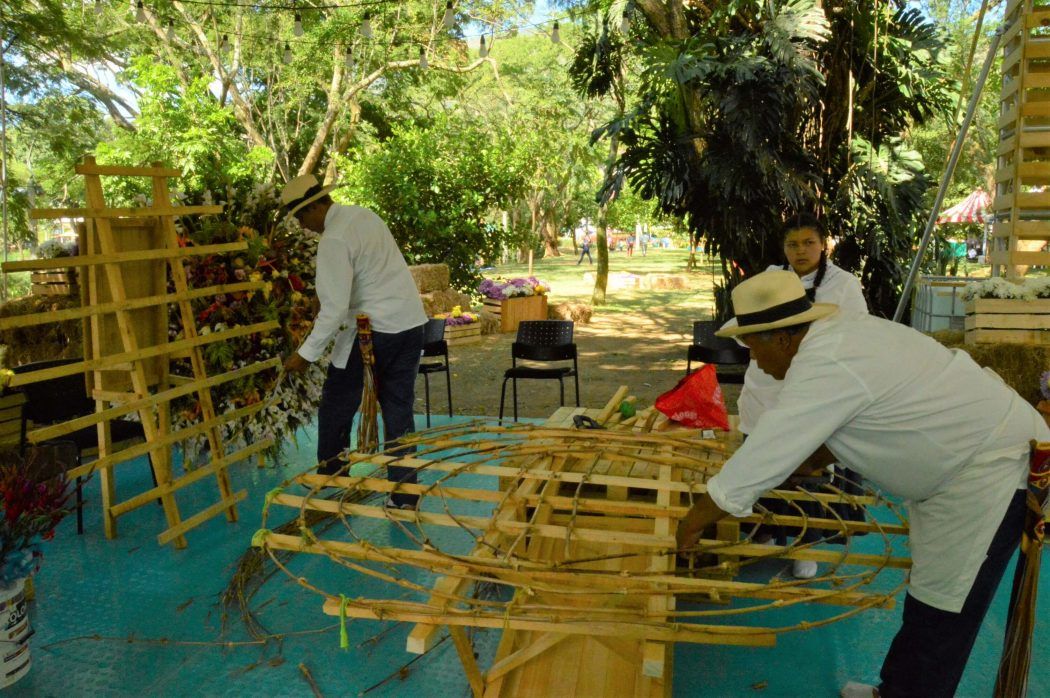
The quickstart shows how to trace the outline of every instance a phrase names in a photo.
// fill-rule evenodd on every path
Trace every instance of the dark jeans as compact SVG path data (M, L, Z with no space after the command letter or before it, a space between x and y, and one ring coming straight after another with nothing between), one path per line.
M591 256L589 246L583 248L581 252L580 257L577 263L578 265L582 263L583 257L586 255L590 264L593 264L593 260Z
M952 613L928 606L908 594L905 602L902 626L892 643L881 670L880 695L884 698L950 698L954 695L981 625L1008 563L1019 543L1026 512L1026 490L1018 490L1008 507L968 596L960 613Z
M414 427L414 392L424 335L424 325L398 333L373 332L374 373L378 400L382 415L385 441L391 442L412 431ZM359 344L356 340L345 370L330 365L323 388L318 414L318 442L317 455L320 473L331 474L337 472L342 464L339 460L325 464L349 446L352 424L362 396L363 386L363 367ZM415 468L388 466L388 479L397 482L416 483ZM415 504L417 497L413 495L393 494L394 504ZM411 447L398 452L402 454L413 452Z

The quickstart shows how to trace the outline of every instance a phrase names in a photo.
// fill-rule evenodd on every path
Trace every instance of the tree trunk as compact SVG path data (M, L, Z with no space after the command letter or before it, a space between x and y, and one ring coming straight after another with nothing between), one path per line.
M609 261L607 237L607 209L610 202L606 201L601 204L598 211L597 240L596 240L598 260L594 290L592 296L592 305L597 306L604 305L606 300L609 266ZM605 169L607 177L618 156L618 134L614 133L610 139L610 147ZM623 111L622 107L619 114L622 118Z
M560 252L558 248L558 239L556 223L549 217L545 217L541 228L545 250L545 255L549 257L555 257L560 256Z

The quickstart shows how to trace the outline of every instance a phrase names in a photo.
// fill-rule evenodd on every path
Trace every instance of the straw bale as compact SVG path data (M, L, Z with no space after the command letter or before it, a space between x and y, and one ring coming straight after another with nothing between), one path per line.
M592 314L592 308L589 304L567 302L563 303L553 304L548 305L548 318L559 320L570 320L574 322L585 324L590 322Z
M682 290L689 288L688 278L682 275L670 274L648 274L642 277L641 283L641 287L656 290Z
M447 290L450 286L450 273L447 264L423 264L408 267L420 294Z
M83 354L81 321L77 319L13 329L0 332L0 343L9 347L4 362L11 367L34 361L79 357ZM0 305L0 317L5 317L48 313L80 306L79 296L53 295L35 295L12 300Z
M963 331L944 330L932 333L933 339L950 348L959 348L969 353L975 362L994 371L1026 400L1035 405L1041 398L1039 391L1040 373L1050 369L1050 347L1038 345L1016 344L965 344Z
M499 334L501 331L501 317L488 311L484 310L480 312L481 332L482 335L493 334Z
M455 290L446 288L446 289L421 294L420 296L423 303L425 312L429 316L450 311L453 307L458 306L465 311L471 307L471 300L470 296Z

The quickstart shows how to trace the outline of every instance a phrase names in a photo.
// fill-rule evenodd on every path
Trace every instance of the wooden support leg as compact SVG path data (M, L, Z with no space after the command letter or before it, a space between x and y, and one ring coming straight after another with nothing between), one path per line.
M448 629L456 648L457 653L464 668L474 698L483 698L484 690L484 680L475 658L473 648L462 626L449 626Z

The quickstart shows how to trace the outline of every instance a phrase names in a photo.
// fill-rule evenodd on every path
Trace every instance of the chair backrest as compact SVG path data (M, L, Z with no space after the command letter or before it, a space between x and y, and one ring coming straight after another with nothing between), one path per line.
M25 411L27 418L37 424L47 424L64 421L95 412L95 402L87 396L84 373L77 373L72 375L48 379L24 385L20 388L25 395L27 400ZM34 362L15 367L13 371L19 374L75 363L80 363L82 359L77 358Z
M26 397L21 391L14 389L3 393L0 397L0 445L21 445L22 435L23 409L25 409Z
M512 359L523 359L537 361L558 361L576 358L576 347L573 341L573 321L551 320L524 321L519 324L515 341L512 345Z
M444 319L437 318L428 320L424 327L424 344L422 353L422 357L434 357L443 356L447 357L448 353L448 345L444 338L445 328L445 323Z
M717 337L715 333L720 326L718 322L711 320L702 320L693 322L693 344L713 350L721 360L708 362L713 363L735 363L746 364L751 359L749 350L730 338Z

